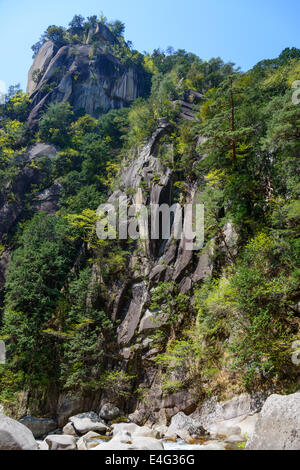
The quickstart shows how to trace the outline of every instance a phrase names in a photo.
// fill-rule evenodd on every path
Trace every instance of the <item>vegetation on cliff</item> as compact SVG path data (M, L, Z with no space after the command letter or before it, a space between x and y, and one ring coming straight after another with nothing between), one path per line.
M7 365L0 365L0 402L11 406L21 389L44 393L49 387L85 393L114 386L121 396L128 396L128 386L134 379L135 371L113 373L105 370L107 353L118 363L118 353L113 354L109 345L115 343L115 330L112 323L107 290L113 277L126 278L133 247L132 242L100 242L95 235L96 209L118 184L118 177L125 158L135 158L138 148L145 144L157 127L158 119L165 118L171 123L171 130L161 139L157 153L162 162L173 170L173 200L184 200L189 186L197 183L206 212L205 244L215 243L213 273L208 279L199 282L189 294L180 294L176 283L157 283L151 298L153 310L163 303L169 319L163 329L153 335L160 352L155 361L161 370L165 392L189 387L202 396L223 389L229 381L233 388L253 388L276 386L286 391L299 387L297 380L298 369L290 361L292 342L299 338L299 264L300 254L299 231L300 208L299 153L300 107L292 102L292 84L300 74L300 50L287 48L277 59L262 61L246 74L217 58L207 62L183 50L155 51L151 54L140 54L124 41L122 22L109 23L102 17L116 39L109 52L126 62L138 63L151 78L152 87L148 97L138 98L130 107L111 111L97 119L74 111L69 103L53 103L44 109L37 128L29 126L27 120L31 107L30 98L19 90L0 108L0 204L19 198L14 192L7 193L24 165L26 150L38 141L54 144L58 150L56 157L32 162L44 176L26 195L26 209L14 229L3 237L0 254L7 249L13 252L7 277L0 335L7 345ZM35 54L47 39L59 45L85 43L90 29L96 27L99 19L75 16L67 30L52 25L33 48ZM56 218L44 213L34 214L34 203L37 192L51 186L55 182L63 185ZM234 248L217 249L224 241L224 227L230 220L238 234L238 242ZM195 119L182 119L179 101L190 98ZM202 98L193 101L194 91ZM184 369L184 379L177 376Z

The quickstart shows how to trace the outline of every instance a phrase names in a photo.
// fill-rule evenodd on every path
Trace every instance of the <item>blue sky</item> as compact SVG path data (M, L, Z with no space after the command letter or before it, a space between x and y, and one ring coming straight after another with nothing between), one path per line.
M0 79L8 85L21 83L22 89L26 87L27 73L32 61L31 45L37 41L44 30L51 24L66 26L75 13L87 16L103 12L110 20L119 19L126 24L126 38L132 40L136 49L150 51L157 47L164 48L172 46L176 49L181 48L195 53L204 59L219 56L225 61L233 61L243 69L247 70L260 60L275 57L286 47L300 47L299 31L300 7L300 0L151 0L145 1L139 0L0 0Z

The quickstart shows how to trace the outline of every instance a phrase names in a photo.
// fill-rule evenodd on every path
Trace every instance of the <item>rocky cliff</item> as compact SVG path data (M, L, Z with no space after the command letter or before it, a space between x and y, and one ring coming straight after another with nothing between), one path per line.
M80 37L64 29L62 42L46 39L39 49L29 73L27 91L30 99L20 93L1 109L0 132L0 164L0 310L4 310L0 333L9 342L8 363L0 379L0 392L11 414L19 418L29 415L50 417L62 428L75 413L118 409L118 414L139 425L168 424L180 411L211 424L217 420L242 419L261 409L263 399L272 391L285 391L298 385L297 366L291 363L290 350L292 341L299 333L299 293L295 261L297 250L297 205L291 196L299 153L296 140L286 149L266 116L270 116L268 99L264 113L257 111L256 80L267 86L262 70L240 76L231 65L216 61L205 63L193 55L182 51L169 55L156 51L137 60L123 38L122 44L108 27L99 23L86 31L82 25ZM207 213L204 246L192 252L185 237L177 240L174 234L174 219L170 218L171 236L136 240L131 239L100 243L96 236L96 207L105 200L116 206L120 196L126 195L128 205L172 205L177 202L191 204L203 198ZM134 100L145 95L148 74L152 75L152 91L148 100ZM135 213L130 216L140 234L145 230ZM253 393L231 402L218 403L246 391ZM287 106L286 116L291 116L288 92L281 106ZM269 150L270 146L278 149L277 162ZM285 198L286 206L280 214L277 206ZM277 92L270 92L277 110ZM248 88L241 93L241 77ZM281 185L289 177L288 190ZM248 113L249 101L256 112ZM232 73L236 78L234 91Z
M146 89L143 71L138 67L125 65L115 56L111 52L107 52L117 41L109 29L99 24L96 29L90 31L86 44L72 44L59 47L51 41L45 42L40 49L28 74L27 92L32 100L32 110L28 119L31 124L38 119L41 110L51 103L64 101L69 103L73 106L75 111L83 111L95 117L112 109L118 109L131 104L136 98L145 94ZM92 40L97 42L97 48L90 44Z

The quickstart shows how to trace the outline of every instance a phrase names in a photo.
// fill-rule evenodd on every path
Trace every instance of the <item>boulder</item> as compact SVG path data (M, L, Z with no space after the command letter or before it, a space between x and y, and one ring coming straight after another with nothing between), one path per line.
M267 397L266 393L258 392L252 395L246 393L236 396L229 400L222 402L218 402L217 398L215 397L206 400L192 413L191 417L201 424L204 428L208 429L213 425L219 422L238 419L237 421L231 422L230 425L239 425L240 422L248 417L257 413L261 410Z
M190 417L185 415L185 414L181 412L172 417L170 426L165 436L166 438L170 438L176 435L184 440L190 440L192 435L195 435L199 437L206 435L207 431L194 420Z
M300 393L296 393L288 396L274 395L269 397L263 407L259 417L256 423L253 435L246 445L246 450L300 450Z
M0 414L0 450L37 450L38 446L31 431L27 427L20 423L4 415Z
M139 328L139 333L141 333L147 330L156 329L160 328L168 319L168 315L158 311L153 311L147 310L145 314L141 320Z
M77 449L75 437L67 435L50 435L46 437L45 441L48 446L49 446L49 450L75 450Z
M45 418L38 418L30 416L26 416L26 417L20 420L19 422L24 425L29 429L30 429L33 434L35 438L43 438L48 435L51 431L53 431L57 428L57 424L54 420Z
M112 404L106 403L108 404L106 404L102 406L99 414L102 419L106 421L110 421L117 418L120 414L120 409Z
M117 423L119 424L114 424L112 425L113 435L114 436L122 432L128 432L131 434L135 433L137 429L138 429L141 427L136 424L132 423Z
M160 439L164 437L168 431L168 427L164 425L157 425L159 426L154 426L153 428L158 435L158 439L159 437Z
M226 421L223 421L216 423L208 428L209 434L213 437L228 437L232 435L237 435L241 436L241 428L237 425L235 424L237 420L230 420Z
M155 439L159 438L159 432L156 430L152 428L152 429L146 426L142 426L142 427L137 426L136 430L133 432L133 436L142 437L148 437L155 438Z
M80 434L84 434L90 431L93 431L101 433L105 433L108 429L105 423L99 417L96 413L92 412L88 412L86 413L82 413L74 416L70 418L70 422L72 423L76 431Z
M71 435L72 436L77 437L77 434L74 427L72 423L71 424L70 422L66 424L63 428L63 434L67 435Z
M146 451L153 450L158 450L156 451L164 450L164 447L162 442L156 439L149 437L135 436L134 434L132 444L129 448L129 450L148 450Z
M133 437L144 437L159 438L159 433L155 428L151 428L147 426L139 426L133 423L119 423L112 426L113 430L113 436L117 436L121 433L128 433Z
M102 436L99 434L92 431L90 431L79 439L77 443L77 449L80 450L89 450L99 445L99 440Z

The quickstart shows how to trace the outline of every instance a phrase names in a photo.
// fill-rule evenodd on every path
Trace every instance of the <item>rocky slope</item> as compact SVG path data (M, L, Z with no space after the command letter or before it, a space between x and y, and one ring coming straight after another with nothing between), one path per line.
M32 110L29 117L29 123L32 124L37 120L40 113L49 103L67 101L73 106L75 111L83 110L93 116L97 116L112 109L118 109L129 105L134 100L145 93L144 77L142 70L135 66L126 66L111 53L105 52L108 45L114 45L117 41L109 30L110 29L98 24L96 30L91 30L86 45L79 44L67 45L60 47L56 46L52 41L45 42L39 51L29 72L28 77L27 92L32 100ZM97 52L94 51L93 46L89 44L93 40L97 40L98 48ZM100 46L102 51L98 51Z
M102 351L101 361L90 369L97 378L90 389L80 380L81 391L77 394L77 383L67 387L59 378L55 384L50 379L42 392L29 387L18 393L9 411L34 433L35 438L46 437L45 448L88 448L95 436L84 437L86 433L108 432L110 438L112 420L131 421L120 437L113 435L112 443L105 444L108 450L114 445L129 449L131 438L139 426L147 426L146 435L137 436L137 445L161 449L162 443L138 442L138 438L153 438L157 436L183 440L188 443L209 433L212 438L223 436L221 448L231 443L245 443L245 434L251 437L247 445L250 450L262 446L291 448L298 445L298 421L291 416L299 409L298 396L268 398L276 389L280 366L285 379L290 377L286 365L277 364L277 338L275 333L275 355L269 338L270 349L246 351L245 362L233 371L232 358L223 345L232 345L240 333L241 325L248 331L254 303L246 321L238 308L236 299L230 304L235 286L229 290L227 281L234 270L237 257L253 234L257 212L261 216L260 227L265 223L266 206L273 192L268 174L269 154L258 164L259 151L253 151L256 142L250 144L249 159L239 156L240 161L232 160L233 141L227 149L228 137L232 140L232 131L225 133L224 168L209 171L209 162L214 159L199 148L209 140L196 126L191 130L188 125L199 124L199 111L204 96L187 86L179 92L183 79L175 83L172 73L166 88L171 87L171 97L164 101L158 91L143 110L144 103L131 121L148 119L150 124L137 145L122 148L110 147L112 166L119 151L122 161L110 187L108 202L117 206L120 196L127 196L127 205L172 204L178 201L192 204L198 200L199 192L206 190L206 180L210 189L208 204L219 198L214 209L213 227L200 250L190 251L186 239L176 240L174 236L120 243L116 272L105 270L107 252L98 256L90 238L72 239L75 255L59 289L59 300L43 324L43 332L37 331L38 341L57 345L63 370L63 356L77 332L90 323L90 317L81 322L67 317L72 307L72 297L68 291L72 276L90 265L92 277L86 287L83 310L104 314L110 328L101 330L93 349ZM99 156L97 150L104 141L111 142L114 136L108 138L96 132L99 122L94 119L110 110L124 108L146 92L145 68L129 64L111 51L120 44L108 28L98 23L89 33L84 43L70 43L59 46L49 39L41 46L29 72L27 91L30 97L30 111L24 127L29 136L29 145L16 148L12 179L4 177L5 184L0 193L0 311L3 305L6 277L23 223L37 212L45 212L51 221L66 218L60 203L67 184L78 187L66 201L74 200L82 188L80 166L86 157L80 146L83 141L93 158L107 161L105 152ZM216 360L207 359L198 365L190 352L190 363L172 367L177 357L169 358L169 373L166 386L165 368L161 358L163 352L192 325L197 328L197 293L213 275L222 287L211 301L215 317L209 318L207 329L211 344L200 336L196 338ZM69 103L74 111L67 142L62 149L52 143L40 141L40 134L35 134L41 116L51 103ZM16 440L12 435L12 422L0 415L0 431L8 437L8 448L36 447L35 441L18 426ZM296 336L299 293L293 287L283 309L292 307L295 314L290 326L285 323L287 315L281 315L278 331L286 330ZM260 382L255 393L242 394L241 372L246 376L249 370ZM87 162L88 188L96 182L101 189L103 174L90 174ZM117 373L111 385L100 383L99 371ZM201 383L195 383L190 370L203 366L206 372ZM277 296L272 301L277 307L280 278L277 284L268 284L262 298L271 291ZM257 271L253 271L240 281L243 288L251 281L256 289ZM242 222L242 229L228 216L230 203ZM174 146L182 148L179 172L174 157ZM267 443L261 436L275 422L276 428ZM246 179L251 172L247 167L254 160L255 181ZM281 409L286 410L291 423L279 419ZM226 324L228 316L238 324L231 330ZM220 180L225 176L227 193L222 194ZM64 435L45 436L49 432L58 431L64 430ZM113 245L105 245L104 250L115 254ZM288 222L293 240L293 214ZM240 199L235 194L240 187L245 190ZM273 363L279 367L272 382ZM256 201L253 184L261 191ZM73 366L75 373L82 363L79 359ZM205 168L197 173L195 169L201 162ZM146 229L136 220L140 234ZM242 141L241 152L246 152L248 147ZM289 351L285 349L286 361L290 361ZM253 132L248 126L241 134ZM59 180L60 158L63 171ZM232 309L226 317L227 303ZM72 209L66 216L75 217ZM259 369L257 356L264 367ZM244 227L249 223L249 234ZM157 82L164 79L158 74Z

